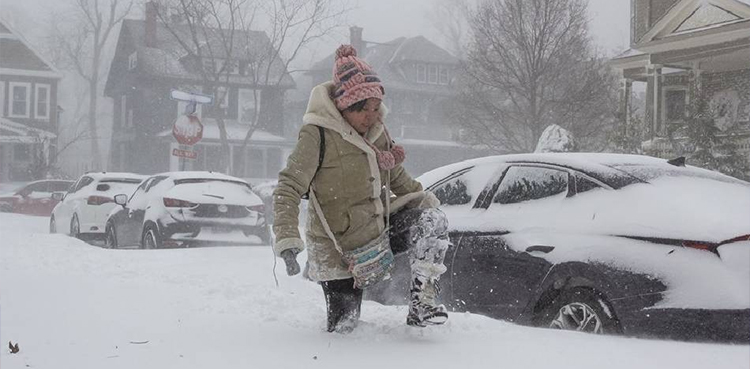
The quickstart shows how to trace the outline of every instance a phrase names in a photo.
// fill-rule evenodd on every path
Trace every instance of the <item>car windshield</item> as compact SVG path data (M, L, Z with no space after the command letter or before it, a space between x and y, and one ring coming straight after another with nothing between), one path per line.
M647 182L663 177L686 177L710 179L726 183L740 184L750 186L750 183L715 172L692 167L653 166L632 164L622 164L620 165L612 165L612 167L620 170L632 176Z

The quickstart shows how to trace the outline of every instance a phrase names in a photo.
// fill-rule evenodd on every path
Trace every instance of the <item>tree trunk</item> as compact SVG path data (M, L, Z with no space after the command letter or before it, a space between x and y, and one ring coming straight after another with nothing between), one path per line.
M97 130L97 99L98 101L97 90L98 78L95 72L89 83L90 96L89 97L89 106L88 117L89 129L91 136L91 151L93 162L91 170L96 171L102 170L101 163L101 156L99 146ZM95 66L94 70L97 70Z

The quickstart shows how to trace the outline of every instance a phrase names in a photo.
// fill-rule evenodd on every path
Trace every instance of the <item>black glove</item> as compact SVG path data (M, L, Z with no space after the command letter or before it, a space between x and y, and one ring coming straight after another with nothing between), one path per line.
M280 255L283 259L286 265L286 271L288 276L294 276L300 272L300 266L296 259L297 254L296 250L288 249L283 251L282 251Z

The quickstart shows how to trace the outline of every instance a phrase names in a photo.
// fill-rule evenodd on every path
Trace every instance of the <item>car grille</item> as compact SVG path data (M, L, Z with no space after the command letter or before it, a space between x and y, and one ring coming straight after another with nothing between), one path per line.
M249 216L249 210L243 206L231 205L225 205L227 208L227 212L222 212L218 210L221 205L209 204L201 204L193 210L196 217L209 218L241 218Z

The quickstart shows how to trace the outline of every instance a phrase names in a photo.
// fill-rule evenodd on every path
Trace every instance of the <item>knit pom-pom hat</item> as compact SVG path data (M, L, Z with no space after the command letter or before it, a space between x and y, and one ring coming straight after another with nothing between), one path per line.
M383 99L384 89L379 78L371 66L357 56L357 52L353 46L349 45L342 45L337 49L333 71L333 80L335 87L332 97L338 110L341 111L358 102L370 98L374 98Z

